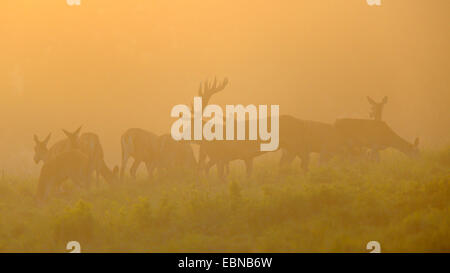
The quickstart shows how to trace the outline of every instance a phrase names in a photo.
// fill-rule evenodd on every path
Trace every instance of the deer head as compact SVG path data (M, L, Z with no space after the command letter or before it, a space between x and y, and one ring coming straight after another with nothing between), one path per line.
M48 155L48 151L49 151L47 146L51 136L51 132L43 141L40 141L36 135L34 135L35 146L34 149L35 153L33 158L36 164L38 164L41 160L44 161L46 160Z
M386 95L382 100L382 101L378 103L373 100L372 98L368 97L367 98L372 108L371 107L370 117L376 120L382 120L382 114L384 106L387 102L388 98Z
M79 134L82 127L81 125L77 130L72 133L67 131L68 130L62 129L62 130L69 140L73 149L77 149L79 146Z
M403 143L397 148L409 157L414 158L419 156L420 155L419 146L419 139L417 136L415 140L413 143L411 143L407 141L403 141Z

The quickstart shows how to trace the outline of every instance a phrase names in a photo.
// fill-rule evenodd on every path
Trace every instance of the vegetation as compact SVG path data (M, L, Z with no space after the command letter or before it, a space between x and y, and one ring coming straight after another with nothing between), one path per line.
M9 178L0 179L0 252L66 252L66 242L75 240L81 242L82 252L366 252L367 241L380 241L382 252L450 252L450 149L439 152L428 152L416 159L411 159L392 151L383 152L381 162L345 162L337 159L324 166L319 166L314 161L309 173L304 173L297 162L290 168L278 174L277 157L268 156L256 161L253 178L246 178L243 165L231 164L231 173L226 182L216 179L215 173L208 178L200 178L181 172L157 174L151 181L139 176L136 181L129 179L122 184L111 187L104 183L98 188L79 190L68 181L65 185L65 190L43 204L38 204L35 199L37 179Z

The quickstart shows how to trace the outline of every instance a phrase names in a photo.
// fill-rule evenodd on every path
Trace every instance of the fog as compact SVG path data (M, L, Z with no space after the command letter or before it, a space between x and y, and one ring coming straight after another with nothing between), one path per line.
M449 124L450 81L448 76L450 65L449 1L396 0L392 1L382 0L382 7L371 7L363 0L285 0L271 1L249 0L236 1L212 0L167 0L131 1L81 0L81 6L68 6L65 0L8 0L0 2L0 166L7 172L35 172L37 168L33 161L33 133L42 138L52 131L51 144L63 137L62 128L73 130L83 124L83 131L97 132L103 143L108 163L118 163L120 156L119 138L130 127L144 128L159 134L168 133L173 120L170 116L171 107L179 103L191 105L201 80L228 77L230 82L226 89L212 97L211 104L280 104L280 114L289 114L299 118L333 123L336 118L348 117L369 118L370 106L365 96L370 96L378 101L384 96L390 97L382 117L398 134L411 142L416 136L421 137L421 149L433 149L450 144Z

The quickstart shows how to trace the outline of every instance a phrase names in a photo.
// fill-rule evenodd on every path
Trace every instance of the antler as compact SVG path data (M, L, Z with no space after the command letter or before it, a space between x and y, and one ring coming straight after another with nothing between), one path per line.
M219 92L223 90L226 86L228 83L228 78L224 78L224 80L219 85L216 78L214 78L214 82L211 84L207 81L206 80L203 84L203 91L202 88L202 84L200 84L198 95L202 97L203 103L203 105L208 105L209 101L214 94Z

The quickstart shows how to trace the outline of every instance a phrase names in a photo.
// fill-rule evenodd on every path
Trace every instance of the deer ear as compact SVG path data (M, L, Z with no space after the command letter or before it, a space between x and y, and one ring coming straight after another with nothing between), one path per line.
M74 135L78 135L79 134L81 129L82 129L82 126L81 126L72 134Z
M62 129L63 133L68 137L72 136L70 135L72 134L67 131L68 130Z
M388 100L388 98L389 97L385 96L382 101L383 104L386 104Z
M376 104L374 100L368 96L367 97L368 101L371 105L375 105Z
M414 142L414 147L418 147L420 141L418 137L417 136Z
M40 142L37 136L34 134L33 138L36 143L39 144Z
M51 137L51 133L49 133L49 134L45 140L43 141L47 146L47 144L49 141Z

